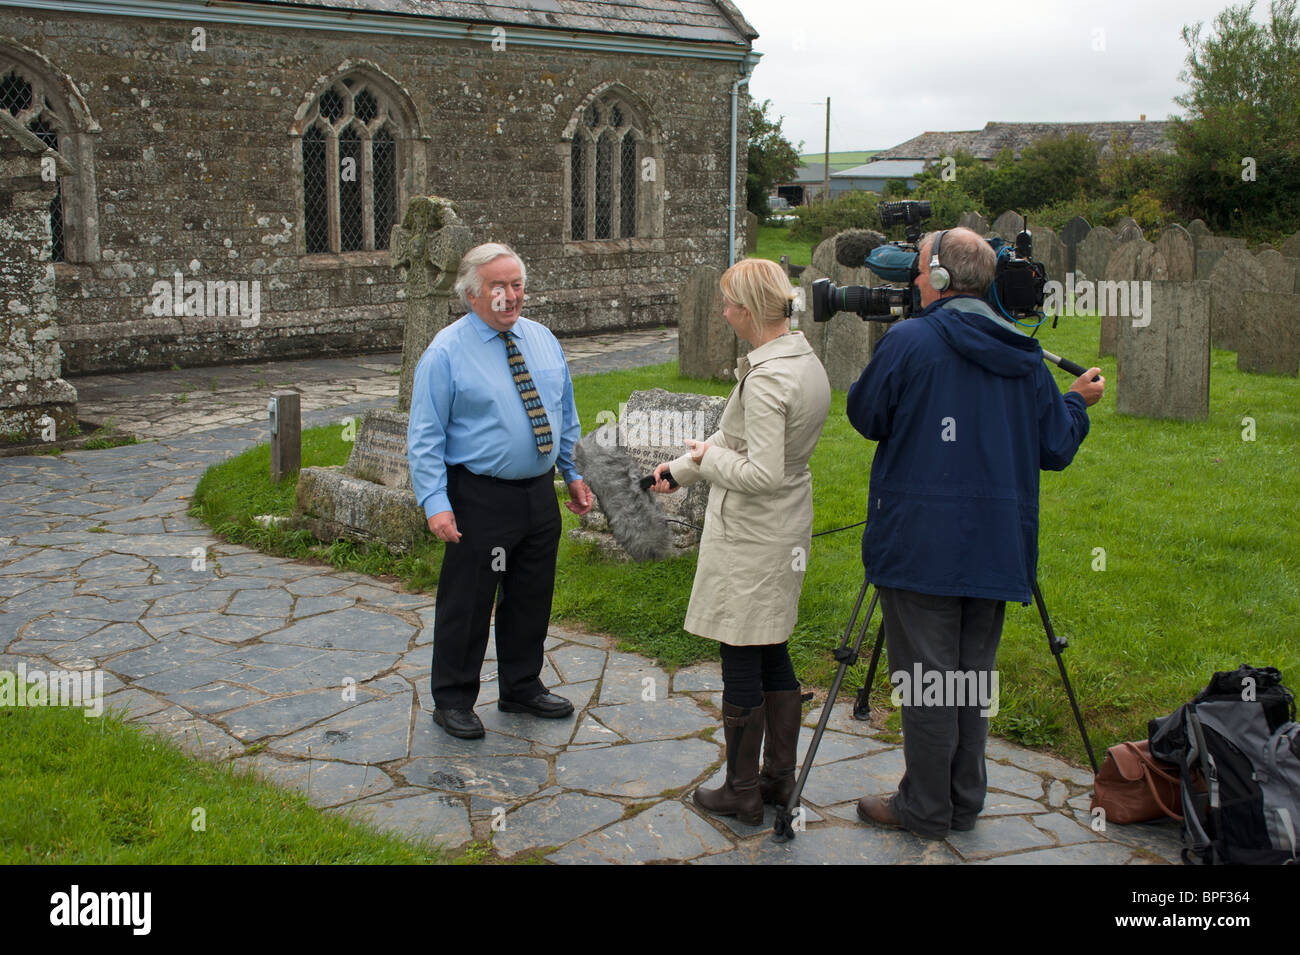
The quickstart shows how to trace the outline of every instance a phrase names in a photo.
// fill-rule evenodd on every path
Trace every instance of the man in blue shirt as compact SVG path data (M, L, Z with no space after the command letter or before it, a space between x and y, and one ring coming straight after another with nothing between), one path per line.
M891 677L901 702L905 773L894 797L864 796L857 810L862 820L934 838L972 828L986 798L985 749L989 716L996 711L997 680L994 669L1006 600L1028 602L1036 575L1039 469L1062 470L1070 463L1090 427L1086 409L1100 399L1105 386L1095 367L1075 380L1064 397L1042 359L1041 345L993 312L981 297L995 277L995 255L986 241L969 229L955 229L923 238L916 283L924 311L890 329L847 397L847 414L855 429L878 444L871 469L867 524L862 546L865 575L880 592Z
M471 312L437 334L415 370L408 434L408 457L414 491L426 514L430 531L446 544L437 595L431 680L436 722L455 738L481 738L485 732L474 710L494 600L500 710L550 718L568 717L574 710L570 701L548 692L539 679L550 614L561 520L553 484L557 464L569 488L568 508L579 516L592 508L593 495L574 466L572 450L581 433L569 372L559 343L546 327L521 316L526 271L523 262L508 246L492 243L473 248L462 258L455 288Z

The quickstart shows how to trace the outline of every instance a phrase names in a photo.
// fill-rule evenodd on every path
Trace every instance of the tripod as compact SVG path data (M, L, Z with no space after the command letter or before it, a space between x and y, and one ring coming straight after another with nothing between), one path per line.
M849 645L869 584L865 578L839 646L832 653L840 665L831 685L809 749L805 757L788 805L777 809L772 838L774 842L783 843L792 840L795 835L793 824L795 813L832 710L848 668L858 662L860 649L878 601L879 593L873 591L867 611L851 647ZM1036 580L1032 585L1032 591L1051 651L1055 657L1062 681L1094 773L1098 772L1098 765L1061 654L1069 643L1055 633ZM857 720L866 721L870 715L870 694L884 641L883 621L877 633L865 683L855 699L853 716Z

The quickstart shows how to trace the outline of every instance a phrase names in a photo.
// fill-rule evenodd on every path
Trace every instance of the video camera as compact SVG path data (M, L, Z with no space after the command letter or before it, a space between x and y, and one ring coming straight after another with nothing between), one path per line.
M906 237L905 241L883 242L866 249L861 243L836 244L836 260L848 267L865 266L886 281L906 283L901 287L837 286L828 279L818 279L812 284L813 321L823 322L839 311L856 313L864 320L892 322L921 310L919 292L914 283L919 273L919 242L922 234L921 223L933 214L930 201L881 202L876 209L885 228L903 224ZM1046 277L1045 267L1032 259L1032 237L1026 221L1013 246L1000 237L988 240L996 255L995 279L983 297L995 311L1012 320L1041 315Z

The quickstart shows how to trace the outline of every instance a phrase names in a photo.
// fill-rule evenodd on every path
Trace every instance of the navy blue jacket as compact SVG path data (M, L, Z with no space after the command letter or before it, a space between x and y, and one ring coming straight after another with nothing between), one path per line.
M1085 403L1079 394L1062 394L1044 363L1040 343L978 313L977 297L961 295L939 300L912 319L896 324L877 345L871 360L848 394L847 414L854 427L867 438L879 442L871 469L868 521L861 545L866 576L874 585L936 595L961 596L1028 602L1036 575L1039 469L1060 470L1068 466L1090 427Z

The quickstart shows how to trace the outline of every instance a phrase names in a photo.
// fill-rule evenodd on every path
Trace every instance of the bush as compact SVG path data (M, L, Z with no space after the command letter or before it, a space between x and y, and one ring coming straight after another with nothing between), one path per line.
M877 208L880 198L874 193L863 191L848 192L830 202L797 207L794 211L799 221L791 227L788 236L791 240L820 242L827 227L833 227L837 232L849 229L881 229Z

